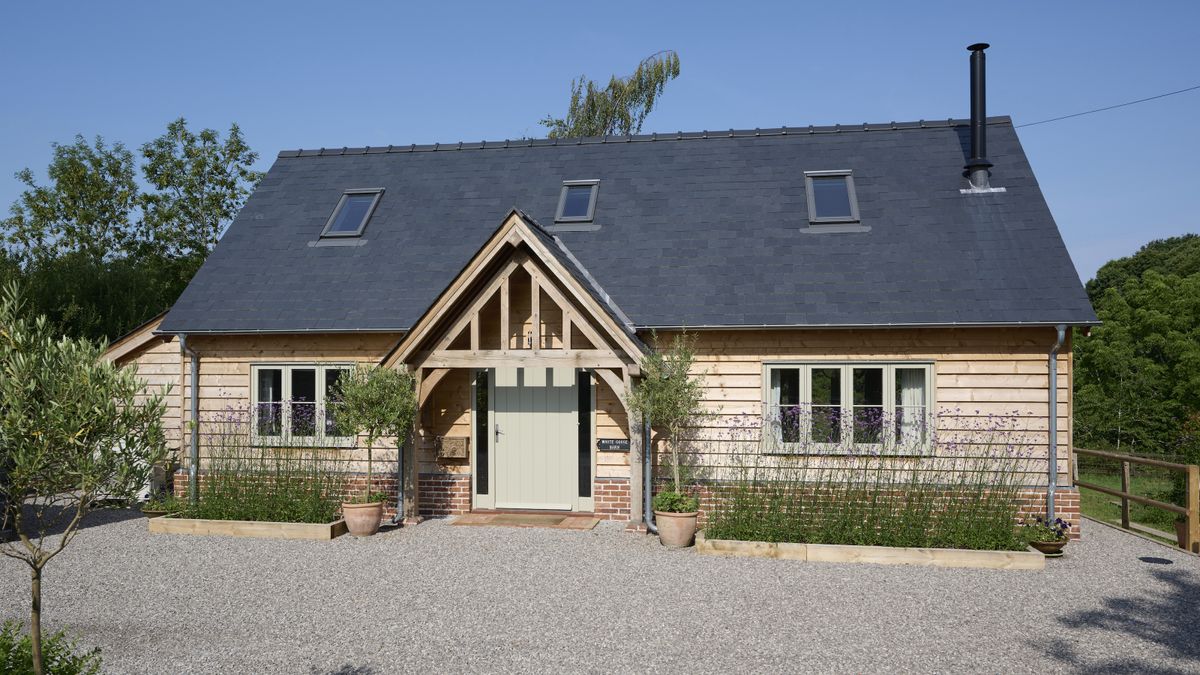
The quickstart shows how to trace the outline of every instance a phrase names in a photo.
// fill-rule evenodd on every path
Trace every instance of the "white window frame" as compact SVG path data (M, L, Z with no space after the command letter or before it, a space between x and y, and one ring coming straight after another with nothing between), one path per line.
M930 361L780 361L776 362L764 362L762 374L763 450L764 454L844 454L850 448L893 454L912 455L914 449L920 454L928 454L932 448L932 423L936 388L934 363ZM926 431L923 443L918 447L909 446L897 447L894 433L885 432L882 443L852 443L854 413L853 392L853 371L857 368L883 368L883 413L885 420L894 421L897 406L894 399L896 370L918 368L925 371L924 427ZM840 370L841 443L816 443L811 440L812 370L833 368ZM784 443L782 437L782 428L775 423L777 402L773 400L772 373L776 370L799 370L799 407L804 415L801 438L798 442Z
M272 446L288 446L300 443L314 447L351 447L355 441L355 436L343 436L325 435L326 426L325 375L327 371L334 370L352 371L357 364L345 362L271 362L251 364L250 377L250 426L252 443L256 445ZM303 436L293 440L291 433L291 421L290 396L293 370L316 370L316 433L312 436ZM259 372L265 370L281 370L282 405L281 433L277 435L264 435L259 433L257 421L260 402L258 388Z

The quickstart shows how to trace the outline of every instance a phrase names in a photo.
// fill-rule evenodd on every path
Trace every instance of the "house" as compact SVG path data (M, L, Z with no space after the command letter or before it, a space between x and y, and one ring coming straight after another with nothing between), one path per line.
M324 396L343 370L363 363L410 369L418 377L421 408L415 442L392 453L376 488L398 495L405 518L495 509L566 510L640 522L646 487L642 429L629 425L623 394L637 381L652 331L667 339L685 329L696 337L712 427L719 431L738 417L769 418L791 406L820 407L846 421L863 409L951 426L968 418L1016 411L1025 417L1038 469L1028 476L1027 509L1040 512L1050 494L1057 513L1077 521L1079 492L1071 484L1072 331L1098 323L1009 117L985 117L982 47L972 47L972 118L962 120L694 132L618 137L309 149L282 152L219 244L171 310L112 348L142 373L177 384L169 413L188 485L204 474L204 417L231 406L254 411L257 442L286 444L295 437L341 449L352 463L363 458L353 439L325 436ZM935 458L944 449L932 442L922 451ZM812 420L793 433L814 434ZM316 423L296 422L301 409Z

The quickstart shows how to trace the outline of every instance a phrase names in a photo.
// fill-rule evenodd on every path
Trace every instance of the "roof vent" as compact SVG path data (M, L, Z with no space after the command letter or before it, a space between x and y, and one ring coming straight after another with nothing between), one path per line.
M989 186L990 168L994 165L986 158L986 96L985 73L985 51L990 45L986 43L977 43L966 47L970 52L970 157L965 167L965 173L973 190L989 190Z

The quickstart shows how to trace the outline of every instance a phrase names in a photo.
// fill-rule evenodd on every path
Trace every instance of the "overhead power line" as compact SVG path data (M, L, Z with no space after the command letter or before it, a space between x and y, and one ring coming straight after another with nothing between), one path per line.
M1081 112L1029 123L1016 125L1018 128L1039 125L1081 116L1114 109L1129 106L1154 100L1199 89L1200 89L1200 84L1189 87L1153 96L1132 101Z

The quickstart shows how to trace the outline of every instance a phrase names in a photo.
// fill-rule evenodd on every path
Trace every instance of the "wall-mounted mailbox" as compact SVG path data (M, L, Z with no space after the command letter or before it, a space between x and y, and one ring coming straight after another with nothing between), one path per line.
M439 460L448 459L469 459L469 439L465 437L438 437L436 442L437 450L437 457Z

